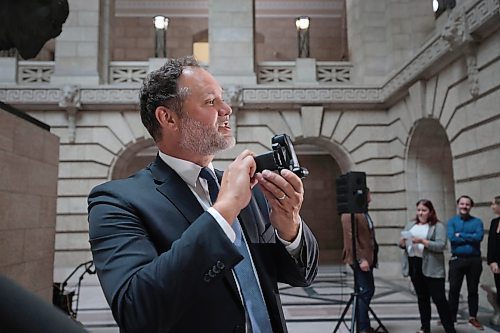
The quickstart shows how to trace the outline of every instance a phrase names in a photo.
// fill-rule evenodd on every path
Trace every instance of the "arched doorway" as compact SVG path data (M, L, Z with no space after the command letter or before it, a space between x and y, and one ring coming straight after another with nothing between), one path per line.
M438 121L434 119L421 119L415 123L410 139L407 152L406 183L407 195L408 219L414 218L415 208L415 202L423 197L432 201L440 220L445 221L455 213L455 199L451 149L447 135L444 129Z
M321 264L341 264L343 244L343 233L339 215L337 213L335 180L342 173L341 168L335 159L326 151L316 146L308 145L297 145L296 148L300 164L309 170L309 176L304 179L304 187L305 193L304 200L301 211L301 215L316 237L320 250L320 254L319 259Z
M111 179L119 179L128 177L147 165L154 160L158 150L152 139L141 139L127 146L118 156L112 168Z

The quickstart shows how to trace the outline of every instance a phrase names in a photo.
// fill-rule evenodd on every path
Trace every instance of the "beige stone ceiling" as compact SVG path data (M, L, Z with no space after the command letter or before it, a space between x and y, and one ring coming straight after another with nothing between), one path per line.
M208 0L189 0L177 1L165 0L161 1L145 0L115 0L115 4L116 16L149 17L160 14L170 17L208 17ZM302 15L307 15L311 17L327 17L338 18L342 16L344 11L345 0L319 0L315 1L295 0L255 0L256 14L257 17L294 17Z

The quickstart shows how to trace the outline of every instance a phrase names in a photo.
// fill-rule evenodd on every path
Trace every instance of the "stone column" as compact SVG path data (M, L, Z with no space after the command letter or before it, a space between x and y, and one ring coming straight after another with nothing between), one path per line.
M237 82L240 84L256 84L254 57L254 0L209 0L209 45L210 63L209 70L219 81L222 85Z
M68 0L70 11L68 18L59 37L56 38L55 57L55 69L54 74L51 79L51 83L56 84L77 83L81 85L97 85L99 82L98 65L99 25L99 0L88 0L84 1L76 0Z

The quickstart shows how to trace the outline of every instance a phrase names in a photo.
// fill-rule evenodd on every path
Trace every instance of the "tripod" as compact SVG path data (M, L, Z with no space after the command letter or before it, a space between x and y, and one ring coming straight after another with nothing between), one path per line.
M345 316L351 305L353 306L351 314L351 320L350 333L354 333L356 332L355 328L357 328L357 309L359 301L364 302L366 301L361 298L358 292L359 288L358 282L358 278L356 272L354 272L354 290L351 294L350 298L345 307L340 318L339 319L333 333L337 332L342 322L346 323L345 322ZM356 248L356 242L357 226L355 222L355 216L354 212L350 212L351 224L351 232L353 264L353 270L359 270L359 263L357 259ZM375 313L370 307L369 304L365 304L369 311L377 322L379 326L374 330L378 333L380 328L382 333L389 333L385 327Z

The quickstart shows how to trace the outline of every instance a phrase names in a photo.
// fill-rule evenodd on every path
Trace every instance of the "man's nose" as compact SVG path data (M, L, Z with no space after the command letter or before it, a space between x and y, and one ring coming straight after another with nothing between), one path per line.
M227 115L231 115L232 113L232 109L229 105L229 104L224 101L222 101L221 108L220 106L219 113L224 116Z

